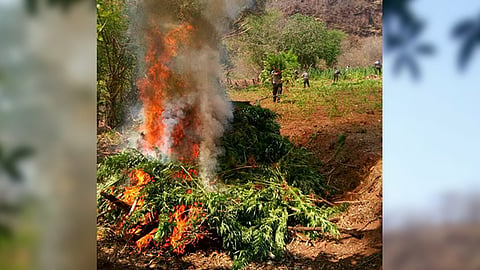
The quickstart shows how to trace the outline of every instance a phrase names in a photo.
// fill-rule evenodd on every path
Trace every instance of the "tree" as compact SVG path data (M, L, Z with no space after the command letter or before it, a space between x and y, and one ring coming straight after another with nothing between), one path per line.
M281 27L282 16L279 11L269 11L262 15L251 14L246 16L239 27L237 34L226 40L229 50L233 51L233 54L246 58L260 70L263 68L263 63L265 56L269 53L273 53L277 52L282 26Z
M344 36L343 32L335 30L328 30L324 23L310 16L296 14L286 19L284 19L282 14L278 11L269 11L262 15L248 15L242 22L237 33L231 40L229 48L235 52L240 57L247 57L258 69L263 69L266 55L289 51L298 56L298 62L305 68L316 65L319 60L323 59L327 66L331 67L336 64L338 58L341 52L341 42Z
M339 55L341 54L341 43L343 38L345 34L343 32L336 30L330 30L325 33L322 49L320 54L320 58L324 60L326 65L329 67L333 67L337 63Z
M122 98L131 87L131 83L135 64L135 59L134 54L128 49L128 39L126 33L128 26L128 17L125 13L125 3L120 1L106 0L97 0L97 109L97 122L101 118L105 118L105 126L114 127L121 123L122 117Z
M298 57L299 63L304 67L315 66L320 59L324 60L327 66L331 67L335 64L340 53L340 44L344 35L341 31L333 30L329 31L326 27L324 23L317 20L314 17L296 14L288 18L287 22L283 28L280 40L280 50L292 50Z
M289 18L282 32L281 39L281 49L287 50L290 49L298 56L299 63L303 66L312 66L316 64L318 58L321 54L322 50L321 46L321 42L326 31L326 26L321 22L317 22L313 17L296 14Z

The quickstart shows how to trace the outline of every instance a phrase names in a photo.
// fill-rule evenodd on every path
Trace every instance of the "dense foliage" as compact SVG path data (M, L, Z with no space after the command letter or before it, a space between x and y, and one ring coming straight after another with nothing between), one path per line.
M329 80L333 80L334 72L338 69L340 72L340 76L339 76L341 80L364 80L370 76L379 75L375 68L372 66L365 67L351 67L347 69L338 67L330 69L309 69L310 78L317 80L323 80L327 81Z
M303 193L322 195L325 189L323 178L317 171L322 164L318 160L313 157L311 153L302 148L295 147L287 137L283 137L280 133L280 125L276 120L277 114L272 111L257 106L243 105L236 105L234 116L234 120L229 131L225 133L222 139L222 145L225 150L224 154L220 157L219 164L220 174L224 182L231 183L245 182L255 179L257 173L262 173L265 167L273 166L279 169L284 176L288 184L301 189ZM244 167L249 170L243 170Z
M344 36L343 32L336 30L331 30L327 29L324 23L317 20L313 17L299 14L284 18L279 11L269 11L261 15L255 15L247 16L239 27L241 30L237 37L227 41L230 44L236 44L229 47L241 56L249 58L252 63L260 69L264 68L264 63L265 57L269 54L276 54L280 52L290 51L294 54L298 56L298 61L302 67L306 68L315 66L322 60L328 68L335 65L341 52L341 42Z
M326 65L330 67L335 64L339 55L340 55L341 41L343 37L343 33L336 30L328 30L323 22L318 21L314 17L296 14L290 17L289 17L284 27L283 27L279 44L281 49L286 50L292 50L298 57L298 61L305 67L315 66L320 59L324 60Z
M276 53L279 45L282 23L282 17L280 11L269 11L261 15L250 15L245 17L239 28L240 34L226 41L230 50L234 52L239 57L247 59L259 69L263 66L264 56L269 53Z
M97 109L97 117L99 121L103 120L107 126L113 128L120 124L124 115L124 110L129 104L125 101L135 98L136 94L129 91L136 89L132 86L135 66L135 56L130 46L128 38L126 33L128 28L128 16L126 12L126 2L107 0L97 0Z
M225 152L220 161L221 170L226 170L241 166L257 164L270 164L276 162L290 150L293 146L291 142L280 134L280 124L275 120L277 116L275 112L257 106L243 105L236 105L234 113L234 119L229 130L223 135L222 142Z
M253 261L265 260L273 256L277 257L284 254L286 243L289 239L288 226L300 225L321 228L321 231L309 233L313 237L326 233L338 236L338 229L327 219L340 210L316 204L315 194L321 194L324 187L322 177L311 164L314 164L305 150L295 148L287 138L281 136L275 113L257 106L236 105L232 126L223 139L225 153L219 161L220 165L214 192L207 191L196 173L198 169L195 165L183 164L174 162L166 163L147 157L135 150L128 150L105 159L99 166L97 171L98 185L98 210L103 213L102 223L118 227L120 233L140 243L149 243L141 247L156 247L161 250L182 253L186 246L190 246L205 237L218 238L224 249L234 260L233 269L238 269ZM112 206L100 193L106 192L125 202L132 201L131 190L139 180L131 175L139 171L146 173L148 179L141 188L136 190L135 206L129 203L127 209ZM142 228L148 227L152 223L151 234L139 239L134 236Z

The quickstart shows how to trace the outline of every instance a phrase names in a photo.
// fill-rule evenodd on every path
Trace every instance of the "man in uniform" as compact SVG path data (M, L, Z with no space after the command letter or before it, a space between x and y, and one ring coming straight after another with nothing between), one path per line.
M309 75L306 71L305 69L302 74L302 78L304 79L304 89L308 84L309 89L310 88L309 79Z
M273 96L273 102L280 102L280 96L282 93L282 71L274 67L271 73L272 75L272 80L273 92L272 90Z
M338 82L338 80L340 73L340 71L337 67L334 72L334 82Z
M376 62L375 60L374 66L375 68L377 73L380 74L382 73L382 65L380 61L381 60L377 60Z

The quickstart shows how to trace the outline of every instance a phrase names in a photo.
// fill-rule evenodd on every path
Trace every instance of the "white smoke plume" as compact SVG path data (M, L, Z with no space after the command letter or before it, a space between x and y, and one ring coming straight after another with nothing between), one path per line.
M255 6L255 0L145 0L136 2L138 9L133 18L137 26L130 29L136 36L140 49L139 60L142 61L147 58L148 52L154 50L156 53L150 54L150 60L140 64L145 69L140 77L147 81L142 98L144 102L151 104L161 103L162 112L149 120L150 125L155 125L157 120L162 122L157 124L163 128L160 133L157 128L158 136L147 129L146 140L156 145L162 157L176 158L171 156L172 148L176 148L177 154L189 156L192 141L198 145L198 163L200 167L200 176L205 187L212 190L214 181L218 157L222 152L221 146L218 144L230 120L233 118L231 102L227 99L225 89L219 84L222 72L220 62L221 35L228 30L230 23L234 19L244 10ZM176 44L176 38L183 34L175 31L172 37L168 38L169 32L172 35L172 29L187 23L193 30L189 32L188 41ZM173 138L178 126L188 122L187 126L183 127L184 138L181 138L185 145L175 142L178 138ZM152 30L161 32L161 37L150 37ZM152 63L151 54L158 58L158 63ZM161 73L169 79L159 79ZM175 47L175 53L168 51ZM144 114L150 108L144 107ZM157 65L153 73L151 67ZM165 60L165 53L170 56ZM156 84L162 87L151 86ZM161 98L158 97L160 91Z

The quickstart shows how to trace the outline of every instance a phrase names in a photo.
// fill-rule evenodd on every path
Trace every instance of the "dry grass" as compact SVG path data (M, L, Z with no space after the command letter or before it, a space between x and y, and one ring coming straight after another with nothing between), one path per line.
M382 108L382 84L380 79L376 78L371 80L342 80L336 83L324 79L311 81L311 88L304 88L301 83L291 86L284 87L283 96L280 104L275 104L271 99L272 94L270 88L264 87L251 87L240 90L229 90L228 95L234 100L256 102L267 108L272 109L280 113L281 116L287 118L293 114L297 115L299 114L307 118L311 116L312 112L320 106L330 118L337 118L358 113L360 114L369 113Z
M346 39L342 42L342 53L338 60L338 65L343 67L348 65L353 67L360 66L372 66L376 60L382 59L382 36L371 36L373 37L362 38L354 37L350 37Z

